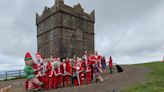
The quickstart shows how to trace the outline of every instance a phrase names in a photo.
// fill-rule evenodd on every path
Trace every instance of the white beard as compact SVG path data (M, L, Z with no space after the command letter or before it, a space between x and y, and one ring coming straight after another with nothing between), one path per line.
M78 66L76 66L76 69L79 70L81 68Z

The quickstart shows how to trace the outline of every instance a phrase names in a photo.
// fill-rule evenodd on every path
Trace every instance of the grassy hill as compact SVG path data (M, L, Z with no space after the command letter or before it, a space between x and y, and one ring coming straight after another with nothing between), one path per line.
M152 69L152 72L147 75L148 79L146 83L142 84L134 85L120 92L164 92L164 62L154 62L152 63L148 63L137 65L140 66L146 67Z

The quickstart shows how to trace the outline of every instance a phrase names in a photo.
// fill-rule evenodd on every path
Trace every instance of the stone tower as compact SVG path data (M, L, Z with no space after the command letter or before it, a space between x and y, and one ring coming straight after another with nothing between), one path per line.
M43 12L42 15L40 15L36 14L37 35L37 39L38 51L39 52L45 57L49 57L52 55L56 57L60 57L62 58L67 57L71 57L75 55L77 56L81 56L83 55L85 50L92 54L94 51L94 29L95 15L94 10L89 14L85 12L84 11L80 4L75 5L74 7L70 7L70 6L64 4L64 0L56 0L54 5L51 8L45 7Z

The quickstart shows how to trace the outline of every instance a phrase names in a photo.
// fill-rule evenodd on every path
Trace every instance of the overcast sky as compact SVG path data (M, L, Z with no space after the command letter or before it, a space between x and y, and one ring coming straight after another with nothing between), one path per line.
M65 4L72 6L80 2L86 12L90 13L94 8L96 13L95 32L95 46L99 53L108 57L113 56L114 62L122 64L127 64L138 63L162 60L164 53L164 0L65 0ZM0 0L0 60L0 71L2 70L15 69L19 69L23 68L24 64L24 54L28 51L34 55L37 49L36 40L36 34L35 15L36 11L41 14L45 6L51 7L54 3L55 0Z

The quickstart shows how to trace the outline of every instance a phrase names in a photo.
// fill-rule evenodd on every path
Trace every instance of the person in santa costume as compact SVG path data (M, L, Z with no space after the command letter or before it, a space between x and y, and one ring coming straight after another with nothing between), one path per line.
M36 53L35 56L35 60L33 66L35 76L39 79L39 81L43 82L43 60L40 54L38 53ZM42 89L42 87L40 85L34 84L35 89L38 90Z
M59 62L58 67L58 73L59 71L58 80L58 85L59 89L61 87L63 87L63 77L64 71L63 64L60 59L61 58L57 58L58 64Z
M63 65L62 63L64 71L63 76L64 81L63 79L64 82L64 84L63 82L64 86L68 86L69 84L69 78L68 78L70 74L71 76L70 67L69 59L68 57L65 61L65 59L61 60L63 61Z
M34 84L41 86L43 85L43 83L39 81L39 79L35 76L33 68L34 61L31 56L29 52L28 51L25 55L25 60L24 58L25 64L24 71L26 79L27 77L27 82L26 80L25 84L26 82L25 87L27 91L31 91L34 90Z
M54 89L58 88L58 79L59 73L58 69L59 63L57 60L58 59L53 58L55 59L50 58L52 59L48 59L50 60L50 64L49 77L49 89L52 89L53 86Z
M92 55L90 59L91 59L91 63L93 67L93 77L96 81L97 83L98 79L102 82L103 82L103 79L100 74L102 71L100 65L101 60L101 56L99 55L98 55L97 51L95 51L95 55Z
M85 53L82 58L83 58L85 65L85 69L87 65L90 64L89 57L88 53L87 52L86 50Z
M111 55L109 59L109 64L110 74L114 73L112 71L113 65L113 61Z
M73 71L73 67L72 69L73 65L73 61L74 63L73 59L70 58L69 61L70 66L70 70L68 75L70 82L70 86L73 86L73 75L72 77ZM67 61L67 60L66 59L66 61Z
M90 67L91 64L89 60L89 56L87 55L87 51L85 51L85 53L83 57L85 65L85 76L87 84L89 84L91 80L91 73L92 75L91 70L91 65Z
M77 65L79 58L80 57L74 57L73 64L75 67Z
M50 65L51 67L49 60L47 59L42 60L44 61L43 64L43 84L44 82L43 88L46 90L48 90L49 86L49 75Z
M79 61L76 65L75 67L75 65L72 67L73 71L73 82L74 86L81 85L82 85L82 73L84 69L83 68L80 63Z
M80 64L80 65L83 69L82 74L81 72L81 77L83 81L85 79L85 75L86 65L84 59L80 58L79 57L78 61Z

